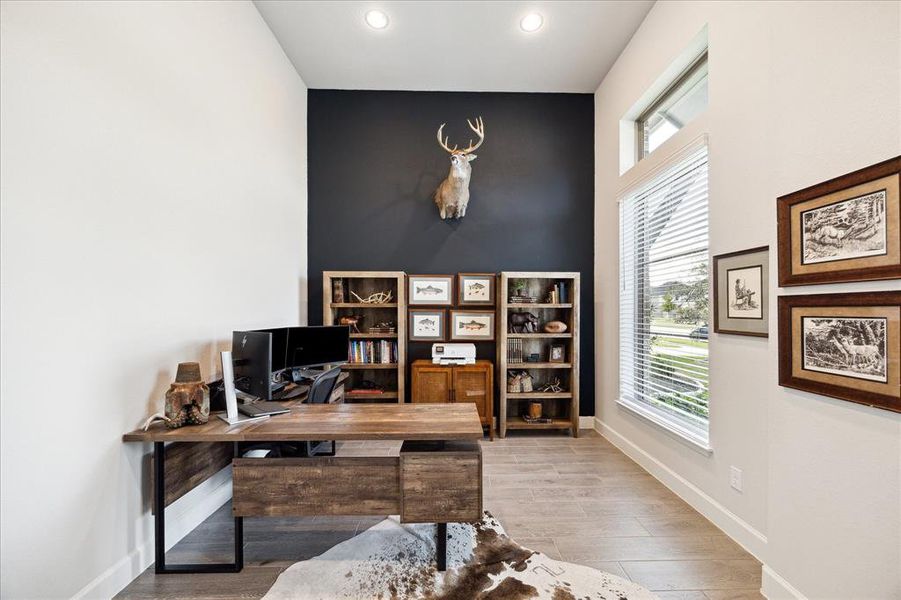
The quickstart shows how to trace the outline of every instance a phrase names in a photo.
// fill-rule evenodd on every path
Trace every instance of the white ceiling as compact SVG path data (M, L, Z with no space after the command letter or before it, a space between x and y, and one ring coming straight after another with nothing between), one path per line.
M398 90L549 92L594 92L653 4L652 0L585 2L459 2L437 1L401 2L346 2L254 0L257 7L309 88ZM375 7L389 14L389 27L375 31L364 23L364 14ZM518 27L521 17L535 10L544 16L544 26L535 33L525 33Z

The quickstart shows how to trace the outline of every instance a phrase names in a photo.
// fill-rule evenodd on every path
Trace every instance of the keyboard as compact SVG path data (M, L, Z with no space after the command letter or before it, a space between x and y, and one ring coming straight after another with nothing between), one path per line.
M273 402L257 402L250 404L240 404L238 407L238 411L243 414L252 417L269 416L287 413L291 411L280 404Z

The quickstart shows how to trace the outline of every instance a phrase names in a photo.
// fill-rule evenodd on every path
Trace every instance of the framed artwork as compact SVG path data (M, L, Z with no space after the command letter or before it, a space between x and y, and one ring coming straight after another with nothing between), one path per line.
M442 309L409 309L409 317L408 336L411 341L446 341L446 311Z
M408 305L437 306L452 306L454 301L454 275L408 275Z
M549 349L549 362L554 363L565 363L565 344L552 344Z
M901 177L901 156L778 198L777 205L779 286L787 286L901 278L901 230L899 196L899 181Z
M458 304L463 305L495 305L495 286L496 276L492 273L459 273L457 277Z
M779 384L785 386L901 413L901 292L876 292L783 296L779 297Z
M714 295L714 332L719 333L764 337L768 337L769 317L768 313L769 293L768 287L769 265L769 249L766 246L714 256L713 261Z
M466 310L450 310L450 339L457 341L493 341L495 337L495 311Z

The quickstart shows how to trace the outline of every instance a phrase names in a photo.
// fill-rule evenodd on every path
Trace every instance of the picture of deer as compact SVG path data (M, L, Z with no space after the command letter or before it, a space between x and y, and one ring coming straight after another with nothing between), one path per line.
M873 381L887 382L887 361L886 346L887 322L886 318L850 317L802 317L802 324L804 348L803 369Z
M483 143L485 136L484 124L481 117L477 117L475 124L467 119L468 126L478 137L478 141L474 146L471 138L467 148L460 150L456 144L452 149L448 137L443 136L444 123L438 128L437 137L440 146L451 155L450 159L451 165L447 178L441 182L434 194L434 199L442 219L452 218L457 219L464 217L466 212L470 196L469 185L471 174L471 167L469 163L478 157L473 152Z

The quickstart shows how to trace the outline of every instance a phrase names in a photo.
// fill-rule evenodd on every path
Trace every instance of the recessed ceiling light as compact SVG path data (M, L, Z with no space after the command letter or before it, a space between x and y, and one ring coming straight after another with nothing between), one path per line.
M531 33L536 31L542 27L543 23L543 17L538 13L530 13L522 18L520 22L520 26L523 31Z
M383 29L387 27L389 22L387 14L380 10L370 10L365 15L365 22L371 27L375 29Z

